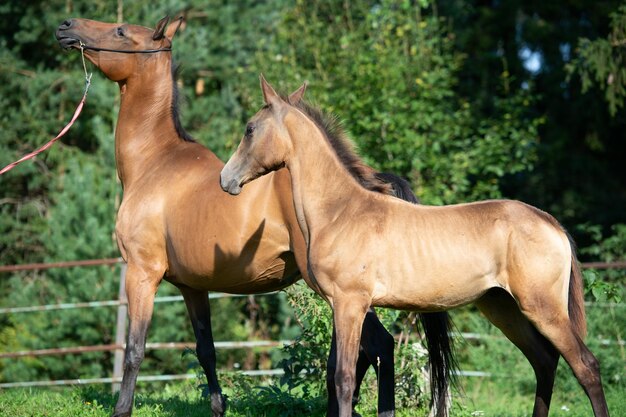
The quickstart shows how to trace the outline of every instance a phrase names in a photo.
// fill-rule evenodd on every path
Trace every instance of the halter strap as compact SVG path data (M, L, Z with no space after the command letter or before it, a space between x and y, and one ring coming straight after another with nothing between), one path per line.
M161 48L157 49L135 50L121 50L105 48L96 47L87 45L80 42L81 48L90 50L99 51L110 52L130 54L141 53L148 53L167 52L172 50L171 47Z

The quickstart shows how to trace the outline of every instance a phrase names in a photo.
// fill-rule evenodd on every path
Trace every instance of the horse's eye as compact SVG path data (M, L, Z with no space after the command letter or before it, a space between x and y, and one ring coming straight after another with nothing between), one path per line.
M124 31L122 27L118 27L117 30L117 35L123 37L125 36Z
M245 135L248 138L250 138L254 131L255 127L252 123L248 124L246 128Z

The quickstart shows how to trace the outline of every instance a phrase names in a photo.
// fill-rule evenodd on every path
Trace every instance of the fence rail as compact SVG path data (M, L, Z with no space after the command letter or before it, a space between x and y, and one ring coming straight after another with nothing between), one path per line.
M115 351L113 377L105 378L73 379L50 381L29 381L0 383L0 389L5 388L40 386L92 384L96 383L111 384L114 390L119 389L122 373L122 366L126 326L127 302L125 291L125 265L122 258L109 258L107 259L25 264L0 266L0 273L5 272L11 273L32 270L45 270L55 268L86 267L122 264L118 300L112 300L53 304L47 305L0 308L0 314L12 314L82 308L118 307L115 344L55 348L9 352L0 352L0 359L56 355L79 354L87 352ZM255 341L215 341L215 349L262 348L273 348L292 342L287 340L278 341L264 340ZM195 342L163 342L146 344L146 349L194 349ZM582 263L581 267L587 269L626 269L626 260L616 262L596 262ZM195 374L180 374L178 375L165 375L139 376L138 381L163 381L195 378ZM283 371L279 369L261 370L237 371L245 375L256 376L281 375ZM498 337L473 333L460 333L452 336L473 340ZM184 301L182 296L155 297L155 303ZM477 371L459 371L460 376L478 377L493 376L488 373ZM209 299L228 297L247 297L247 295L222 293L209 293ZM592 303L597 307L626 307L626 304L604 303ZM626 345L624 341L600 340L605 345L617 343L622 346ZM277 292L268 292L254 295L271 295Z
M9 358L28 357L75 354L90 352L96 352L122 350L126 348L126 344L106 344L104 345L85 346L31 350L0 353L0 358ZM251 341L216 341L213 346L217 349L265 348L277 347L294 342L289 340L274 341L272 340L255 340ZM176 350L191 349L195 348L195 342L150 342L146 344L146 349L151 350L171 349Z

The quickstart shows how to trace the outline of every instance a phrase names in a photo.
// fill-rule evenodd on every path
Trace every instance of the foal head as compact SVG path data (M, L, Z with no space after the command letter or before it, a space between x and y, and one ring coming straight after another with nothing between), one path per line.
M169 17L165 17L159 21L154 29L128 24L105 23L86 19L67 19L61 24L56 32L56 36L59 43L63 48L68 49L74 48L78 49L83 48L86 57L95 65L110 79L114 81L124 81L134 74L145 71L145 65L147 60L163 59L164 54L169 56L173 38L183 19L177 19L168 25Z
M221 172L220 182L223 190L233 195L240 194L242 186L259 177L284 166L291 152L292 145L284 121L285 116L299 103L303 96L306 88L306 84L304 84L284 101L261 75L261 85L264 97L265 106L251 118L246 127L245 133L236 151Z

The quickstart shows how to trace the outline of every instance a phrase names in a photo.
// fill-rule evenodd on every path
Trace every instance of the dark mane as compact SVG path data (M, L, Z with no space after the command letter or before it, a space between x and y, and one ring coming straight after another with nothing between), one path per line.
M326 113L302 100L300 100L295 106L311 119L320 129L324 134L339 159L351 175L365 188L369 190L385 194L394 195L394 191L393 186L377 176L377 172L373 169L365 164L355 151L353 143L348 137L343 127L341 122L336 116Z
M177 75L180 67L172 61L172 65L171 69L172 73L172 88L173 90L171 108L171 113L173 120L175 129L178 135L183 141L196 142L191 136L183 127L180 121L179 114L179 93L176 81Z

